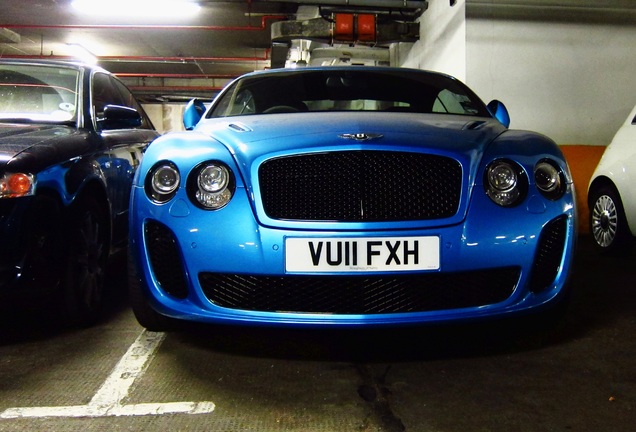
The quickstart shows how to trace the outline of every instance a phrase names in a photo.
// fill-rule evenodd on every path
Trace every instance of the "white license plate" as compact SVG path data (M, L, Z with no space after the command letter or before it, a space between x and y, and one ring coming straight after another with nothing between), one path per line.
M358 272L436 270L440 268L440 240L438 236L421 236L416 237L314 238L287 238L285 242L285 263L287 272Z

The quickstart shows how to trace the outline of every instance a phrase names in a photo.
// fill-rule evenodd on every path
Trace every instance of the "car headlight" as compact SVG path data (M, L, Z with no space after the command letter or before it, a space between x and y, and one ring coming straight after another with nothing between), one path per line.
M492 201L501 206L507 207L516 205L524 199L527 193L528 185L528 181L526 173L520 165L512 161L504 159L500 159L492 162L487 166L485 173L484 185L486 193Z
M220 209L229 203L234 193L235 187L235 182L234 177L230 169L223 163L216 161L210 161L201 164L194 169L190 175L188 181L188 193L192 201L201 208L212 210Z
M0 198L12 198L33 195L35 192L35 176L27 173L6 173L0 177Z
M534 169L534 177L535 183L540 192L547 198L551 200L556 200L562 197L566 189L566 185L564 173L554 161L547 159L543 159L537 163Z
M147 195L154 201L160 203L166 202L174 196L180 184L180 175L178 169L172 162L162 161L153 166L149 172L146 181L145 187Z

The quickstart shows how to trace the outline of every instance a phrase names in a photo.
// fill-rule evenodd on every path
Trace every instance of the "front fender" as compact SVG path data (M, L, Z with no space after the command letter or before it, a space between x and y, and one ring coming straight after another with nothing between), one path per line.
M97 188L105 193L106 189L106 179L104 174L98 161L79 157L61 164L52 166L38 173L37 178L37 187L38 191L49 190L59 197L64 207L68 207L74 202L76 197L89 185Z

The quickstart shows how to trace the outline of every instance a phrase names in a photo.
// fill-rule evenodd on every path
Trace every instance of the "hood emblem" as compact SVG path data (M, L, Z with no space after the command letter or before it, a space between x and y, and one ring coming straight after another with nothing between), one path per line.
M378 139L383 137L383 135L382 134L372 133L356 133L354 134L343 134L337 135L341 138L347 139L351 139L357 141L365 141Z

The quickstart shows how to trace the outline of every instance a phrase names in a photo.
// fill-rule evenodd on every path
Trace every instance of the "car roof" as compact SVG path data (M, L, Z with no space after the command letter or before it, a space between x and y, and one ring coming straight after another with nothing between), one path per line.
M5 64L18 64L38 66L64 67L68 68L83 69L93 71L98 71L108 73L108 71L98 66L80 62L74 61L39 59L4 59L0 57L0 65Z

